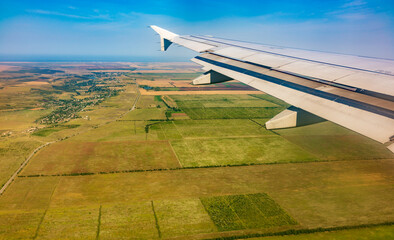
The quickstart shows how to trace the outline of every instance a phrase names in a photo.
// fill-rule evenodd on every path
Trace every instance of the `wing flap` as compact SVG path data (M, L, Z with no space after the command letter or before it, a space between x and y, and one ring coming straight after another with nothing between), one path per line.
M342 77L355 73L354 71L347 69L336 67L328 66L323 64L311 62L303 61L297 61L290 63L280 67L276 68L275 69L292 73L310 77L313 78L322 79L328 81L334 81Z

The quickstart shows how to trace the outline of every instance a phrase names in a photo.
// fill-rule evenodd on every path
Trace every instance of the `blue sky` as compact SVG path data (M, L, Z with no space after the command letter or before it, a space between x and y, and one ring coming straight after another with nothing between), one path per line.
M150 59L161 61L187 61L195 54L191 51L171 46L167 53L159 52L158 38L147 26L153 24L163 27L180 34L204 34L235 39L294 47L390 58L394 58L394 3L389 0L366 1L362 0L340 0L264 1L244 0L240 1L228 0L223 1L205 0L186 1L174 0L153 1L149 0L115 0L109 1L97 0L31 1L21 0L0 0L0 56L17 56L21 55L38 56L68 56L72 58L102 58L114 56L120 60L129 59L141 60Z

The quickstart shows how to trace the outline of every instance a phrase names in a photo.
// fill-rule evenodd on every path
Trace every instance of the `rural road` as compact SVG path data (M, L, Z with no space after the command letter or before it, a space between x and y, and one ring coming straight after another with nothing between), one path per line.
M34 150L33 151L26 159L17 170L8 180L2 187L0 190L0 195L4 194L3 193L7 188L14 180L17 176L17 175L24 167L34 155L35 153L44 147L55 142L55 141L51 142L48 142L38 147Z

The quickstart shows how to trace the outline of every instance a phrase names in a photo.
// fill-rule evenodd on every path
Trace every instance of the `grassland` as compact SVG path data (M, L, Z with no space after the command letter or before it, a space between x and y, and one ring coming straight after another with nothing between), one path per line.
M95 239L97 230L97 225L99 213L99 209L95 208L79 208L75 209L50 209L46 211L43 217L43 221L38 226L35 233L38 239Z
M31 152L43 143L26 138L15 139L6 139L0 142L0 186L3 186L8 179L23 162L26 158Z
M36 148L49 142L58 141L91 129L96 126L115 120L116 116L120 117L129 110L137 95L135 84L128 79L120 76L114 81L103 80L103 76L97 77L75 74L65 74L61 71L31 67L27 63L17 71L0 72L0 112L0 187L4 184ZM60 124L52 124L41 121L46 118L51 119ZM122 86L123 91L119 92L114 86ZM53 76L49 74L58 74ZM78 113L79 109L83 111Z
M381 144L378 143L356 133L349 131L344 128L329 122L325 122L292 129L276 130L276 132L291 142L310 152L322 160L341 160L364 159L384 159L393 157L393 153Z
M66 129L76 128L80 126L81 125L75 125L69 124L67 125L59 125L51 126L46 128L40 129L37 131L33 132L32 136L33 135L36 136L40 136L45 137L55 132L57 132Z
M156 131L160 139L172 139L172 135L176 135L175 139L182 138L187 139L210 138L240 137L261 137L270 135L274 135L274 133L265 129L261 124L258 124L252 120L244 119L236 119L232 120L224 119L211 119L207 120L183 120L162 122L154 125L150 128L155 131Z
M21 174L26 175L34 175L41 174L45 175L64 174L94 172L92 173L128 170L154 169L161 168L175 168L180 166L176 157L170 147L168 141L150 141L148 145L147 142L143 141L90 142L84 142L64 141L55 143L39 152Z
M158 120L156 119L162 120L166 119L165 112L165 110L161 108L152 108L148 109L137 109L134 111L128 113L120 120Z
M114 62L114 71L93 62L90 66L67 67L67 75L56 71L56 78L49 74L44 77L35 74L30 81L21 81L27 72L10 73L19 75L4 88L9 94L0 99L5 99L17 91L26 99L28 108L22 108L22 102L16 99L9 105L0 103L0 123L3 136L0 140L0 181L4 181L36 147L49 142L54 142L38 151L0 198L0 239L181 239L242 238L279 234L298 239L350 238L354 236L382 238L392 236L394 219L393 154L384 147L366 138L330 122L325 122L298 128L272 131L265 129L264 122L289 105L265 94L185 95L169 95L163 91L153 94L167 94L163 96L140 96L136 81L173 81L186 84L184 80L194 77L195 73L146 74L142 68L139 72L118 72L119 66ZM68 118L59 115L60 124L41 124L36 120L53 113L55 109L80 102ZM86 68L103 70L82 76L79 67L86 73ZM162 64L157 64L162 71L170 71ZM125 64L127 69L138 65ZM48 102L43 105L37 103L43 100ZM150 69L152 64L144 64Z
M269 163L291 162L308 161L317 161L316 157L303 150L297 146L290 143L278 136L266 136L268 137L252 138L231 138L182 140L171 142L183 166L199 166L222 165L239 165L246 164Z
M164 200L154 201L154 207L156 212L161 233L163 238L169 238L173 236L184 236L197 234L217 232L217 229L211 219L208 215L199 199L182 199L178 200Z
M152 211L151 202L143 202L139 203L110 205L106 205L102 206L101 214L100 239L114 239L114 235L118 239L128 239L132 238L137 239L156 239L159 237L155 223L155 219Z
M37 119L49 113L51 111L49 110L19 110L17 111L4 111L0 112L0 131L4 132L7 131L15 132L20 131L26 130L37 125L35 122Z
M73 216L72 209L82 214L74 219L74 230L83 236L94 235L93 220L97 223L97 212L102 205L101 221L103 230L110 231L108 225L120 222L119 229L110 227L121 237L127 234L140 234L154 237L154 215L148 203L153 200L160 230L162 236L198 236L202 238L237 235L294 229L313 229L324 226L325 227L377 223L393 220L392 170L393 162L388 160L332 162L301 164L269 165L223 168L195 169L151 172L95 175L68 177L44 177L18 178L0 199L0 214L12 214L16 215L26 213L48 211L43 220L39 232L43 238L47 236L54 238L60 237L62 227L59 223ZM255 196L260 200L253 200L254 204L263 201L262 212L267 216L280 216L277 222L254 221L253 216L245 215L249 224L246 229L221 232L220 228L213 227L208 213L203 211L198 199L216 198L223 195L229 201L241 193L249 198ZM242 197L241 201L232 201L234 211L240 214L245 211L245 204L240 204L246 197ZM58 232L46 232L46 223L54 223L53 228L59 228ZM143 204L142 209L133 211L133 215L127 215L128 208L135 209L134 204ZM133 224L124 228L125 222L136 221L138 231L133 231ZM138 219L145 219L146 224L139 224ZM58 213L63 211L69 212L64 215ZM267 193L269 197L264 194L253 195L257 193ZM259 225L265 222L269 225Z

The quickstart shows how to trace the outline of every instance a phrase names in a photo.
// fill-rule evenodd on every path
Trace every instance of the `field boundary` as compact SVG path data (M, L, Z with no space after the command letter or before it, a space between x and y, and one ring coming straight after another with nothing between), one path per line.
M377 161L394 160L392 159L355 159L357 160L351 159L353 160L319 160L309 161L279 162L257 163L248 163L232 165L231 164L225 165L220 165L198 166L180 167L176 168L172 168L150 169L145 169L125 170L105 172L87 172L75 173L53 174L46 174L48 175L43 174L23 175L18 176L19 178L42 177L55 177L60 176L71 177L75 176L96 175L113 174L128 173L149 172L172 171L195 169L218 168L239 167L257 166L268 165L291 164L299 164L318 163L341 162L364 161Z
M33 239L36 239L38 236L39 231L43 222L45 217L46 217L47 211L49 210L49 206L52 198L57 187L60 181L60 178L59 180L54 187L50 196L48 203L48 205L44 212L42 217L41 218L39 223L35 232L35 236L34 234Z
M253 119L250 118L249 120L258 125L262 128L266 129L265 125L259 123Z
M33 151L26 159L17 170L16 170L2 187L0 190L0 197L8 187L15 179L19 173L20 173L30 160L35 154L36 153L41 149L57 141L52 141L54 142L48 142L40 146L33 150Z
M101 224L102 206L101 204L99 210L98 222L96 234L96 240L97 240L99 239Z
M163 238L162 237L162 236L158 220L157 214L156 214L153 201L151 201L151 205L155 220L156 230L157 228L159 239Z
M177 160L179 164L180 168L184 168L180 161L178 156L175 151L170 141L168 141L168 145L169 144L171 149Z

